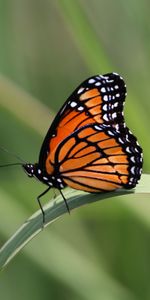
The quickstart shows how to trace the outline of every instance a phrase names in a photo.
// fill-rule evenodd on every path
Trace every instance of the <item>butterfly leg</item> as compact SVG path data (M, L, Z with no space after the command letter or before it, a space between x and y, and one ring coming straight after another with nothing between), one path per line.
M40 198L46 194L50 189L52 187L48 187L44 192L40 194L37 198L38 203L42 213L43 219L43 226L45 222L45 213L43 209L42 205L40 201Z
M63 198L64 201L68 212L70 215L70 210L66 199L63 194L61 190L59 190L60 193Z

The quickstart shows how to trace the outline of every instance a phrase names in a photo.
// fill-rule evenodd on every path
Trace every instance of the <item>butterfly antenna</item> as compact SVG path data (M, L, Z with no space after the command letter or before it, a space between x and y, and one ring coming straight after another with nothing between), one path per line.
M12 155L14 157L21 162L20 165L22 163L26 163L24 160L14 153L8 150L3 147L0 146L0 150L2 150L2 151ZM7 164L10 165L14 165L12 164ZM18 164L20 163L16 163Z
M70 210L66 199L61 190L59 190L62 197L65 203L68 213L70 214Z
M22 165L22 163L10 163L8 164L0 165L0 169L2 167L6 167L18 165Z

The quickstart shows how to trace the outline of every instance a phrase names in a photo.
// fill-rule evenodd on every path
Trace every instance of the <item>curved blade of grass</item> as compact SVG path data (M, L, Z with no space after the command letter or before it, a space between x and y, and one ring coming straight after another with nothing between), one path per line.
M43 229L42 219L42 215L40 209L28 219L10 239L3 246L0 251L0 269L3 269L20 250L35 236ZM114 192L95 194L89 194L79 191L75 191L68 188L64 194L67 200L70 210L70 211L74 209L83 205L110 198L131 194L135 195L135 193L140 194L145 194L143 193L150 194L149 180L150 182L150 175L143 175L139 185L137 186L135 190L119 190ZM44 227L53 222L67 212L66 206L60 194L56 199L53 198L48 204L44 206L45 214L46 219Z
M132 293L117 280L110 275L103 264L103 257L100 253L96 259L95 254L95 245L89 240L87 243L83 236L83 242L91 249L93 254L89 257L95 256L94 262L86 255L72 244L59 232L49 227L32 242L24 248L21 254L39 267L41 271L46 273L51 279L51 275L77 294L79 298L87 300L98 300L100 291L103 296L103 299L120 300L131 300L135 299ZM1 190L0 195L1 199L6 199L6 208L2 200L1 207L1 225L0 229L2 232L4 237L9 236L11 232L16 231L11 228L15 228L15 224L25 220L28 210L24 209L21 205L15 204L14 198L9 196L5 191ZM77 224L82 217L73 216L73 210L71 215L68 214L64 215L65 219L77 219ZM118 201L126 201L127 197L122 200L119 196ZM9 217L11 218L11 222L8 221ZM83 230L86 236L87 232ZM83 208L83 216L85 210ZM7 220L6 217L6 210L7 212Z

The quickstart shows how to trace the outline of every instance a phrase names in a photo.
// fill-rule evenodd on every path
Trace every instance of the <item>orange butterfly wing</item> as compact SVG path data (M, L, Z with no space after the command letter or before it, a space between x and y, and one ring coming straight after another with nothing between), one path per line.
M120 130L113 129L108 125L101 125L89 124L77 130L63 141L58 147L54 157L55 164L57 165L58 171L65 184L73 188L91 192L109 191L124 187L127 188L131 188L135 186L139 179L141 173L142 161L140 152L141 150L136 141L129 132L128 129Z
M39 159L39 164L41 168L45 168L48 173L52 174L54 170L54 166L53 166L55 158L51 153L54 154L58 146L62 141L76 130L86 125L95 123L102 124L110 124L115 127L119 123L124 125L123 110L123 103L125 99L126 92L126 88L123 79L119 75L114 73L104 75L98 75L90 78L83 82L73 93L64 104L63 106L56 116L46 136L41 149ZM50 160L52 164L49 163Z

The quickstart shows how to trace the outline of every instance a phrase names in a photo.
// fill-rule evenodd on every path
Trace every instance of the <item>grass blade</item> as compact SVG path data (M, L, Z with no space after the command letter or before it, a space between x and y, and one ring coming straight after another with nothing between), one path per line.
M35 236L43 229L42 224L42 215L40 209L28 219L9 240L3 246L0 251L0 269L3 269L20 250ZM107 193L93 194L89 194L79 191L75 191L68 188L64 194L68 202L70 210L72 210L86 204L92 203L97 201L124 195L134 194L150 194L150 188L148 184L150 179L150 175L143 175L139 185L137 186L135 190L120 190L113 192ZM56 199L53 198L48 204L44 206L46 221L44 227L53 222L59 218L67 212L66 207L62 198L60 194Z

